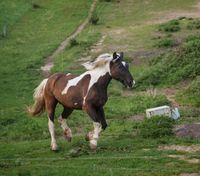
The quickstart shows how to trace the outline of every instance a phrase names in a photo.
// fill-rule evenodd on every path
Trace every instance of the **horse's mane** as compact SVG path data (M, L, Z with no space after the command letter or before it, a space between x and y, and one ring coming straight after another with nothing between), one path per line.
M94 61L89 61L85 63L81 64L87 69L85 70L92 70L98 67L100 67L104 66L113 59L113 56L111 54L107 53L103 54L102 54L97 57Z

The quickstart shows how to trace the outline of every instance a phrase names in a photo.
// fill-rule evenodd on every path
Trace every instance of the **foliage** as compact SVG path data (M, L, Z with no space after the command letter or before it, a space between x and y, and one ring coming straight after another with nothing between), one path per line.
M93 13L91 19L90 20L91 24L96 25L98 24L99 20L99 18L97 14L95 13Z
M196 41L200 41L200 35L190 35L186 38L186 42L188 42L196 40Z
M188 22L190 23L187 24L187 28L191 30L196 29L200 29L200 20L199 19L195 19Z
M176 32L180 30L181 29L179 25L179 20L172 20L168 22L163 24L159 25L158 30L164 32Z
M151 65L149 69L145 70L138 80L141 87L145 85L152 85L167 84L169 85L174 84L186 79L190 78L194 78L200 74L200 40L192 40L182 44L179 48L175 50L171 50L171 51L152 60Z
M142 121L139 127L140 128L140 132L139 132L142 137L147 138L160 138L165 136L169 136L173 135L173 129L175 122L173 119L165 116L155 116L148 119L147 117L143 122Z
M125 118L129 116L134 115L141 113L144 113L146 108L152 108L158 106L166 105L169 104L168 100L163 96L154 96L156 97L148 96L139 96L127 97L125 98L117 96L115 97L111 96L105 107L105 111L107 118ZM122 106L123 104L123 108Z
M71 38L73 39L70 39L70 47L71 47L75 46L79 44L75 38Z
M91 175L92 172L96 175L129 175L152 175L179 175L183 172L199 172L199 164L193 164L177 160L173 158L169 158L167 154L176 154L179 152L173 151L162 151L158 150L158 146L164 143L169 144L180 144L188 145L200 143L199 139L178 139L170 136L158 138L144 138L136 134L132 127L137 123L129 117L132 115L144 114L145 108L169 103L165 96L156 96L132 95L127 97L123 96L121 87L117 84L113 86L109 87L109 101L105 108L105 112L108 124L108 128L102 132L99 142L99 148L95 151L91 151L88 147L88 142L84 142L84 137L87 132L92 129L92 123L87 114L80 111L75 111L69 119L67 123L71 128L74 135L73 141L70 144L63 140L63 130L55 119L56 133L60 150L58 153L50 152L50 142L46 114L39 118L31 118L24 111L25 105L32 103L32 91L42 79L39 70L44 61L45 57L52 53L62 40L74 31L83 19L87 16L89 7L93 1L91 0L84 1L80 0L69 1L63 0L40 1L36 0L0 0L0 25L4 24L8 25L6 38L1 38L0 43L0 76L1 94L0 125L1 131L0 136L1 140L0 159L0 175ZM151 20L153 12L159 12L167 10L187 9L194 4L195 0L168 0L168 4L160 1L152 1L151 5L144 9L143 1L115 1L121 3L108 3L109 0L102 0L97 6L99 16L101 17L102 24L97 27L90 25L76 38L79 44L75 47L66 48L62 53L55 58L53 72L58 71L72 72L76 74L83 72L83 69L79 67L80 63L79 59L83 56L88 54L89 48L100 39L100 34L107 31L100 31L105 27L109 27L108 31L122 28L129 32L126 37L113 42L110 37L106 37L105 44L112 47L114 43L119 46L126 46L128 40L128 48L131 52L133 46L134 51L143 48L151 47L152 43L147 42L155 26L142 23ZM62 109L58 108L55 116L58 117ZM38 4L41 8L34 8L33 3ZM141 67L137 67L137 73L141 73ZM74 158L73 148L78 149L75 153L76 158ZM132 64L129 69L134 70ZM199 153L193 153L193 156L197 155ZM106 52L111 51L108 47ZM190 154L183 154L187 157Z
M166 48L175 46L176 44L174 40L170 38L166 37L165 38L161 38L157 40L155 46L160 48L164 48L162 47Z
M189 105L200 106L200 76L199 76L185 89L184 89L177 94L177 98L178 102L182 103L180 104Z

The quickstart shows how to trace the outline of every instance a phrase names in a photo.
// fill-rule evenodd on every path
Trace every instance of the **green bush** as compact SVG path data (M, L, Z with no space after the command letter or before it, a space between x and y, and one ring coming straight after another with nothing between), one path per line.
M174 40L169 38L162 38L158 40L155 45L156 47L163 48L164 47L165 48L172 47L176 45Z
M192 83L189 87L184 90L182 90L182 91L178 93L176 97L177 97L178 102L184 105L189 105L187 104L197 106L199 107L200 105L200 76L198 76Z
M158 138L166 136L170 136L173 135L173 129L175 122L174 120L168 117L164 116L155 116L148 119L147 118L139 125L140 131L139 133L142 137L147 138Z
M190 35L186 38L186 42L194 41L195 40L200 41L200 35Z
M179 20L172 20L168 22L163 24L159 25L158 30L162 32L176 32L180 30L181 29L179 25Z
M137 80L139 86L144 88L146 86L153 85L157 85L161 84L170 85L177 83L186 79L193 79L199 75L200 75L200 40L193 40L184 43L178 48L176 50L172 50L168 52L157 58L153 59L152 63L149 68L150 69L145 70L138 79L138 82Z
M70 47L72 47L78 45L78 43L76 39L75 38L71 38L73 39L70 39Z
M91 18L90 21L93 25L97 25L97 24L99 20L99 18L96 13L94 13Z
M198 19L194 19L196 20L192 20L188 23L187 28L191 30L196 29L200 29L200 20Z

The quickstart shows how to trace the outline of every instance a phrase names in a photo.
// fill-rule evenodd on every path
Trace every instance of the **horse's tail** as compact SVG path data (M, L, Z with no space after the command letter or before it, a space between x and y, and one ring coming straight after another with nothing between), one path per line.
M44 79L35 90L33 95L34 103L33 105L28 107L27 110L27 112L33 116L35 116L41 114L43 111L44 113L45 107L44 92L46 84L48 79Z

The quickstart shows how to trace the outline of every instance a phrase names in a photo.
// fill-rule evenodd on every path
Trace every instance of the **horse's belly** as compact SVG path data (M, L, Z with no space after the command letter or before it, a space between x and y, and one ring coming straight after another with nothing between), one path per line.
M68 108L75 109L82 109L83 101L83 99L82 94L81 96L79 92L73 93L75 94L70 93L70 91L65 95L64 95L56 97L59 102L59 103Z

